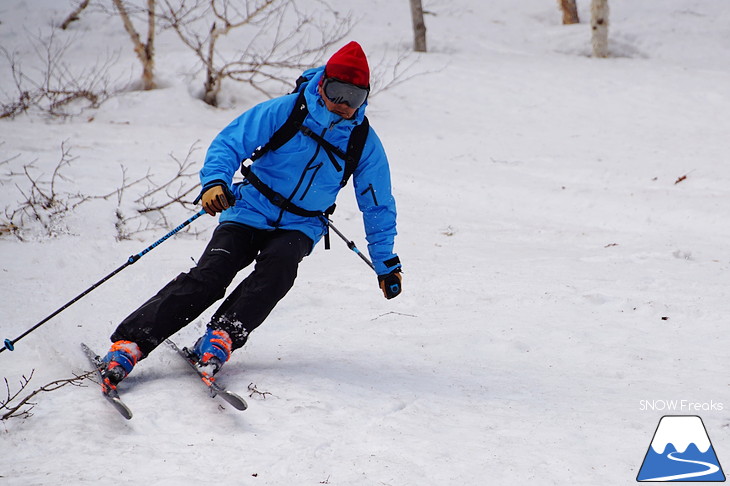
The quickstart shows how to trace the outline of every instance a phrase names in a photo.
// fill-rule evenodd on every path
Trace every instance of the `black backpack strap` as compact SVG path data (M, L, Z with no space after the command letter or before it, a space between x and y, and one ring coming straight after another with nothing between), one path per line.
M338 172L343 170L341 166L334 157L336 155L345 161L347 156L346 153L336 146L332 144L306 126L301 125L299 129L302 133L311 138L320 146L322 147L335 168Z
M295 87L293 91L289 94L298 93L302 91L303 91L302 85L309 82L312 79L304 76L305 75L300 75L295 82Z
M341 184L342 188L346 185L350 177L356 169L360 161L369 132L369 120L365 116L363 122L354 128L348 141L347 156L345 159L345 168Z
M338 171L343 170L334 157L336 155L345 162L341 186L344 187L358 166L369 131L369 122L366 116L362 123L354 128L348 141L347 152L343 151L303 125L308 112L303 88L299 93L294 108L283 125L278 128L266 144L257 148L249 159L253 162L269 151L278 149L290 140L300 131L315 140L325 151L335 167ZM246 165L244 160L241 166L241 172L244 178L276 206L297 215L309 217L322 216L323 212L306 210L295 205L282 195L272 189L259 179L251 169L250 165ZM330 215L334 210L334 205L326 211ZM297 79L297 88L299 89L301 83Z
M304 209L294 204L284 196L274 190L259 179L251 169L249 165L242 164L241 171L245 179L273 204L281 209L300 216L307 217L318 217L323 215L323 211L314 211Z
M358 124L352 131L348 143L346 152L335 146L308 128L302 125L300 129L303 133L316 141L325 151L338 172L343 169L337 162L333 156L336 155L345 162L345 166L343 176L340 184L343 188L356 169L360 161L369 132L369 121L365 116L362 124Z
M300 90L294 108L284 123L274 133L269 141L263 146L258 147L250 157L253 162L270 150L275 150L281 147L294 137L302 125L308 113L307 105L305 99L304 90Z

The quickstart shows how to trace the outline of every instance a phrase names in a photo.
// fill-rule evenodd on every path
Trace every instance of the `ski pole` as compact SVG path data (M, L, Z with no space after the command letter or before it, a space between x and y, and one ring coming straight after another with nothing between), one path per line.
M350 240L334 226L329 218L322 216L323 219L328 226L330 228L345 242L350 249L354 252L375 272L375 268L371 261L357 248L354 242Z
M7 339L4 340L4 347L0 348L0 353L6 350L13 351L17 342L75 303L95 289L130 265L134 264L141 258L166 240L180 231L190 224L199 217L206 213L204 208L161 238L140 252L129 257L125 263L90 287L47 317L35 325L13 340Z

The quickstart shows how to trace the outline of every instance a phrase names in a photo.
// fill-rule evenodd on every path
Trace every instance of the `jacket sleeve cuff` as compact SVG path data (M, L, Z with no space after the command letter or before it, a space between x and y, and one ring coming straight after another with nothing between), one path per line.
M391 258L382 262L375 262L374 264L376 272L379 276L388 274L392 272L401 270L401 264L398 256L396 255Z

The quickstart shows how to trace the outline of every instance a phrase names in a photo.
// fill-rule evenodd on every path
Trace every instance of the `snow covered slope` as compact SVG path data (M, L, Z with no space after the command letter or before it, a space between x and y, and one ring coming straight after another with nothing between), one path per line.
M242 395L255 388L244 413L210 400L183 363L163 346L137 366L120 390L136 417L126 423L93 388L66 388L39 396L31 418L6 420L0 428L0 483L9 485L102 484L349 485L632 484L662 414L701 414L721 464L730 464L730 408L727 321L730 310L729 138L730 128L730 7L725 0L611 1L610 59L590 58L589 1L578 0L582 24L562 27L555 2L548 0L426 1L429 51L412 66L413 79L373 96L368 116L389 152L399 213L398 251L405 269L403 295L392 301L383 300L372 272L337 239L329 252L320 247L301 264L298 284L223 371L220 379ZM23 166L33 162L39 174L54 171L64 140L76 158L64 173L63 191L105 195L121 185L123 163L130 181L150 172L162 181L177 169L172 156L183 160L192 145L198 165L216 132L263 96L240 85L226 88L224 108L211 109L190 95L199 89L192 58L169 32L158 39L158 74L165 88L149 92L129 91L78 117L52 122L35 115L0 121L0 206L13 209L22 200ZM66 219L56 238L0 239L0 338L14 338L165 233L148 232L131 241L115 240L115 198L86 203ZM81 340L102 352L116 323L199 256L216 221L206 216L193 224L199 235L176 236L21 342L13 353L0 353L0 373L15 390L20 377L36 369L31 389L86 369ZM351 36L363 44L375 71L411 43L408 2L342 0L336 6L361 18ZM68 14L71 2L8 0L0 6L0 44L30 66L35 55L28 40ZM116 67L134 81L140 70L120 21L93 13L59 36L77 41L69 56L80 64L117 52ZM364 249L361 224L349 186L341 195L334 223ZM647 409L643 403L663 400L722 404L720 408L692 410ZM173 339L187 346L202 332L211 309ZM0 91L14 92L5 57L0 57ZM190 216L180 210L170 228Z

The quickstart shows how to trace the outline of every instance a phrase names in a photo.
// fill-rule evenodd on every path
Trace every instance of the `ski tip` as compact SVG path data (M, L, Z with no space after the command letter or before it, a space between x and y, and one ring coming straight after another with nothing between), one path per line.
M99 357L99 355L91 349L88 345L83 342L80 343L81 348L87 355L92 356Z
M218 395L228 403L238 410L243 411L247 409L248 407L247 403L244 399L232 392L224 391Z
M109 399L118 412L127 420L131 420L133 416L132 412L121 400L117 399Z
M115 390L105 393L102 386L102 394L112 405L125 419L130 420L133 415L131 411L119 397ZM85 353L92 364L96 366L96 373L100 383L104 380L101 375L100 358L89 346L82 342L80 344L82 349Z

